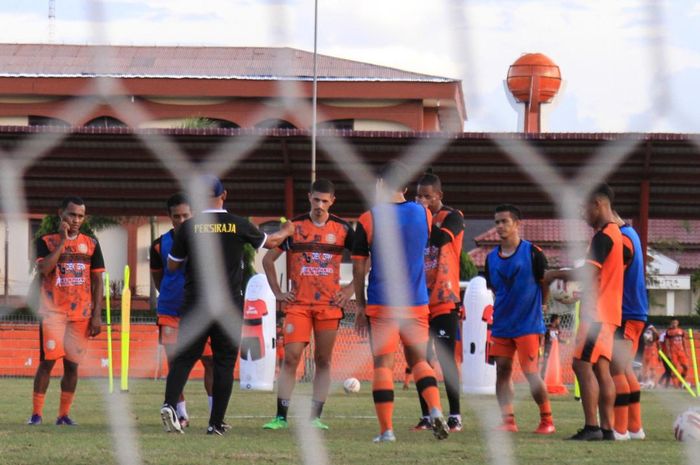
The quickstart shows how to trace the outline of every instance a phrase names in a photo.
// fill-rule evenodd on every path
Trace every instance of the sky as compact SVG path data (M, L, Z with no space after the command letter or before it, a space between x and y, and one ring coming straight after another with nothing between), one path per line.
M512 0L318 0L318 53L462 80L468 117L465 131L518 131L518 117L503 85L509 66L524 53L545 53L559 65L565 84L553 103L547 106L547 130L559 132L700 132L700 0L613 0L564 0L558 1ZM314 0L56 0L55 43L145 45L286 46L312 51L313 43ZM0 43L37 43L49 41L48 0L3 0L0 4Z

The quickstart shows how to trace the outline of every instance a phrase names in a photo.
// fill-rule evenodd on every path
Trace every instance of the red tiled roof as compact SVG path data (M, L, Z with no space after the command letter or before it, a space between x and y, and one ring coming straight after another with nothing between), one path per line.
M122 77L231 79L256 79L260 80L277 79L311 80L313 75L313 53L291 48L249 47L101 46L42 44L0 44L0 77L90 77L99 76ZM457 82L453 79L411 72L382 66L318 54L317 68L318 80L391 81Z
M548 220L534 219L530 220L526 219L521 221L520 230L521 237L539 245L543 243L561 243L565 241L565 232L564 225L567 220L554 219ZM495 244L499 242L499 238L494 227L474 238L474 241L478 244L482 243ZM573 227L577 234L580 235L582 241L588 241L592 235L591 228L586 225L584 221L573 221Z
M649 219L649 246L678 262L682 270L689 270L700 269L700 221L689 220ZM560 247L565 241L564 222L568 220L551 219L547 220L541 219L526 220L522 221L520 229L522 237L542 247L550 263L555 266L566 266L571 264L571 260L567 258L565 249ZM473 261L478 267L483 267L487 253L498 243L499 239L494 227L473 239L480 246L468 252ZM581 241L586 242L591 238L592 230L582 221L576 221L574 225L575 230L580 232Z

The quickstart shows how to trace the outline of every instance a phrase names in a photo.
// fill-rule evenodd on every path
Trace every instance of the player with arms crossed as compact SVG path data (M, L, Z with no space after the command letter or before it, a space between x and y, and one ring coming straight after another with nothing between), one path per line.
M515 419L513 408L512 364L516 351L523 372L529 384L531 394L540 410L540 423L534 432L538 434L553 434L555 429L545 383L541 378L538 368L540 340L545 330L543 312L547 289L542 282L548 261L540 248L520 238L519 231L521 211L513 205L503 204L495 208L496 229L501 244L486 256L485 275L488 286L495 294L490 356L494 358L497 369L496 392L502 416L502 424L497 428L502 431L517 432L518 428Z
M343 251L352 249L354 233L349 224L328 212L335 201L335 187L331 181L320 179L312 183L309 194L310 212L293 218L294 234L285 241L280 248L269 250L263 260L263 268L276 299L284 305L284 359L278 382L277 412L275 419L265 424L264 429L276 430L288 427L287 416L290 399L295 385L297 368L304 350L310 341L310 335L313 330L315 345L314 359L315 371L313 386L311 420L314 427L325 430L329 427L319 420L329 391L332 353L343 311L354 291L352 283L340 288L340 269ZM290 292L283 293L277 281L274 261L286 251L292 284Z
M574 371L580 384L585 426L569 439L576 440L614 440L613 426L614 418L615 387L610 370L614 335L621 322L622 313L624 262L623 239L612 208L614 193L607 184L600 184L591 194L585 205L584 213L586 221L596 232L591 241L585 271L590 277L591 286L584 293L581 305L581 320L576 337L573 365ZM555 279L574 280L576 276L573 270L550 270L545 275L545 282L549 283Z
M426 360L426 350L429 337L429 301L425 277L424 251L428 244L432 221L430 212L421 205L405 200L406 168L399 162L390 162L381 170L376 185L379 203L359 217L353 251L353 275L357 305L356 328L361 335L366 334L369 325L370 344L373 356L374 370L372 390L380 431L374 442L392 442L396 440L392 422L394 399L393 365L399 341L403 343L408 364L411 368L418 390L428 405L434 434L439 439L445 439L449 433L441 408L435 372ZM365 278L368 258L372 261L366 300L365 295ZM390 249L395 249L396 256L389 255ZM388 202L383 202L386 193L389 197Z
M52 370L57 359L63 358L64 375L61 381L61 391L57 425L75 425L69 415L78 380L78 366L86 352L88 340L101 332L101 313L103 293L101 274L105 268L100 245L96 238L88 236L80 232L86 213L84 201L78 197L66 197L62 202L58 212L61 221L57 233L47 234L36 240L36 267L40 277L40 292L39 313L41 317L40 330L40 363L35 376L33 394L33 412L27 424L37 425L42 423L43 408Z
M440 178L433 173L425 173L417 183L416 201L432 212L432 226L429 245L425 252L425 268L429 297L429 333L428 352L433 343L438 361L442 370L450 409L447 423L451 432L461 431L462 427L460 409L460 383L455 348L459 333L460 313L460 297L459 276L464 224L462 212L442 204L443 193ZM427 404L419 394L422 418L413 430L424 430L432 428Z
M166 203L169 218L172 224L173 228L158 238L152 243L150 251L150 271L155 286L159 292L157 303L157 322L159 330L159 342L165 350L169 370L176 352L176 347L180 315L184 297L185 271L184 266L171 273L167 268L167 259L173 244L175 233L184 222L192 216L190 204L186 197L181 192L171 196ZM207 342L201 359L204 369L204 384L208 397L210 410L212 400L213 366L211 347ZM181 394L176 406L179 421L182 427L189 426L189 417L187 413L184 394Z

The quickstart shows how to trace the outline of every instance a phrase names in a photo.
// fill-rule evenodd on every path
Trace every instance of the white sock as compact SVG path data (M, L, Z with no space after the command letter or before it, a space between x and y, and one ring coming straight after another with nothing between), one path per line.
M177 410L178 417L188 419L188 415L186 409L186 401L182 401L177 403L176 408L176 412Z
M212 396L208 396L208 400L209 410L211 412L213 404L213 398Z

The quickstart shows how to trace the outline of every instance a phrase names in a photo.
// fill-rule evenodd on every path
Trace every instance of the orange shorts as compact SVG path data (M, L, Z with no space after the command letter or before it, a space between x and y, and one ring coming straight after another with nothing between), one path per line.
M370 343L371 349L374 356L384 355L394 353L399 349L399 340L406 346L410 346L428 342L429 336L429 321L427 313L425 316L414 318L395 318L369 317Z
M638 349L641 335L645 327L645 322L637 320L623 320L621 326L616 329L615 338L618 339L630 340L632 343L632 354L636 354Z
M339 326L340 321L343 317L343 311L339 307L329 306L293 305L287 305L285 308L284 325L284 344L299 342L310 343L310 336L312 331L337 331Z
M537 373L539 370L538 363L541 334L528 334L519 337L509 338L491 337L492 342L489 354L492 357L502 357L513 360L516 350L518 354L518 358L521 368L524 373Z
M676 350L672 350L669 357L671 361L678 370L682 366L687 367L689 363L687 354L681 348Z
M64 358L72 362L80 364L87 350L88 338L88 332L90 323L89 319L74 321L68 321L66 315L52 312L42 318L40 325L40 361L49 361Z
M581 321L576 336L574 355L576 359L593 364L597 363L598 360L601 356L611 361L614 335L617 326L611 323L593 322Z
M158 315L157 324L159 328L159 343L164 346L171 346L177 344L180 317L164 315ZM203 350L202 357L212 357L213 353L211 347L211 341L208 339Z

